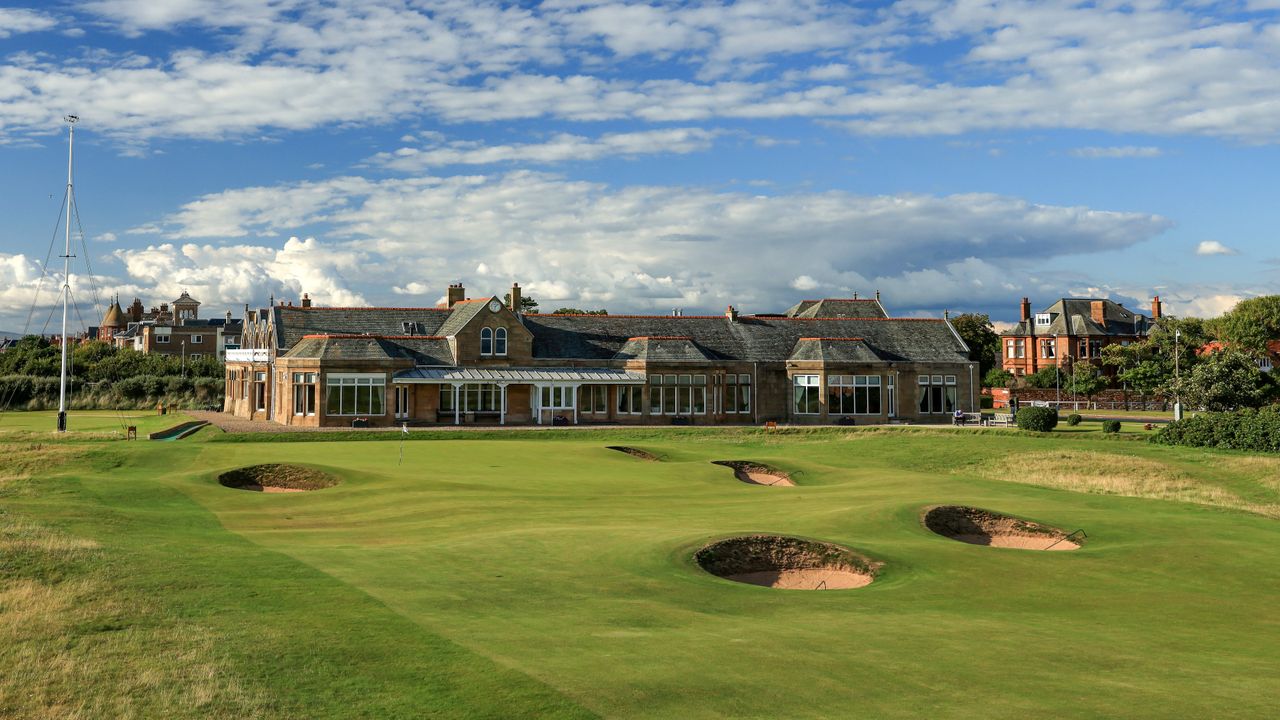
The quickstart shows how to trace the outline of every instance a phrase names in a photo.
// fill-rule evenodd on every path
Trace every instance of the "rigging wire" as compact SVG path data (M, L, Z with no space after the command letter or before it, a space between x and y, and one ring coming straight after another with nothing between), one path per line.
M90 286L94 303L93 308L102 307L101 298L86 243L86 237L82 226L78 209L78 205L73 190L71 196L71 206L75 218L78 234L86 268L86 272L90 282Z

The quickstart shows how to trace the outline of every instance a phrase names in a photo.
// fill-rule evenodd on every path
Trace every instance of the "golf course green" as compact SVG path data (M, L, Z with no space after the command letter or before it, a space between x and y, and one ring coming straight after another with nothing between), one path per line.
M625 429L425 434L375 441L223 435L210 427L180 442L122 442L90 433L57 439L8 413L0 427L0 450L10 459L0 470L0 717L383 718L457 717L786 718L1265 717L1280 703L1280 458L1167 447L1080 431L1032 435L1013 430L846 428L768 433L753 429ZM831 543L879 565L873 583L853 589L787 590L734 582L702 570L693 554L718 539L767 533ZM938 504L980 508L1085 537L1073 552L1049 552L961 543L926 529L921 514ZM295 484L293 492L251 492L219 482L225 472L266 464L293 465L337 482ZM787 473L794 486L753 484L713 461L748 461ZM608 449L612 445L639 448L654 459Z

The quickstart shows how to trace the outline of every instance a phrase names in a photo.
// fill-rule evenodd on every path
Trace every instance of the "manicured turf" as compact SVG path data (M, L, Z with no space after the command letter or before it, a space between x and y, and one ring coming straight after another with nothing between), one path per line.
M0 578L46 583L95 582L96 596L132 599L108 615L0 646L0 675L43 648L82 648L123 626L137 639L112 656L121 669L135 663L172 676L183 644L202 637L206 702L139 689L112 707L177 717L939 717L1260 717L1280 703L1274 669L1280 661L1280 549L1276 548L1280 461L1060 433L1041 438L1000 431L900 430L787 433L621 430L404 443L401 463L398 442L234 442L102 443L33 478L0 483L1 523L21 520L100 545L84 557L34 556ZM886 563L880 578L863 590L781 592L707 576L689 556L709 539L752 531L797 535L844 544ZM972 546L934 536L919 525L920 508L939 503L974 505L1089 534L1081 551L1049 553ZM215 478L223 470L266 462L308 463L343 477L342 485L316 492L272 495L223 488ZM1005 481L1026 457L1042 472L1057 458L1080 474L1058 479L1097 490L1235 503L1254 512L1172 501L1091 494ZM710 460L754 459L795 473L795 489L745 485ZM610 444L636 445L665 459L650 463L604 448ZM108 695L116 691L108 673L73 692ZM0 694L0 716L22 706L23 699ZM150 637L181 637L154 651Z
M68 412L67 427L69 436L96 435L116 435L123 437L128 426L137 427L139 437L145 439L147 434L168 428L192 420L189 416L178 413L160 414L154 411L122 410L118 411L100 410L73 410ZM48 433L53 436L57 427L57 411L22 412L6 411L0 413L0 439L12 432Z

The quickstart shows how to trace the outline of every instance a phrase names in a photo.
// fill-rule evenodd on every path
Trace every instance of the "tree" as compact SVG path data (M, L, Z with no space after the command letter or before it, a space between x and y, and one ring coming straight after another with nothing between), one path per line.
M518 311L525 314L538 314L539 303L532 297L522 295L520 299L520 307ZM509 291L504 296L503 300L504 304L510 306L511 302L511 295Z
M1211 328L1218 339L1241 351L1260 358L1266 353L1268 341L1280 340L1280 295L1270 295L1240 301L1235 307L1211 323Z
M1060 381L1058 368L1054 366L1050 366L1042 368L1034 373L1024 376L1024 381L1029 387L1038 388L1053 388L1057 387Z
M1184 373L1175 388L1181 400L1191 406L1211 411L1219 411L1260 407L1268 403L1276 394L1275 382L1265 373L1260 370L1255 360L1249 355L1233 348L1227 348L1210 354L1204 358L1188 373Z
M553 312L554 315L608 315L607 309L585 310L577 308L561 307Z
M969 359L979 362L980 375L985 378L989 370L993 368L1000 351L1000 337L995 331L988 314L972 313L963 313L950 318L951 324L970 349Z
M1013 374L1000 368L991 368L983 377L982 383L984 387L999 388L1007 388L1015 376Z
M1107 379L1099 373L1096 367L1086 362L1077 362L1069 374L1064 374L1062 378L1062 386L1063 390L1075 395L1085 395L1087 402L1091 397L1091 395L1106 387L1108 383Z

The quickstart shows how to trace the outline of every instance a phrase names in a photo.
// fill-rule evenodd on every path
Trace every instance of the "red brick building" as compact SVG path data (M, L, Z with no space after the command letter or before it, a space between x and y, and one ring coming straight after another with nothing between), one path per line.
M1018 376L1032 374L1045 367L1064 366L1083 361L1101 366L1101 349L1110 344L1126 344L1145 339L1161 316L1162 309L1159 296L1154 296L1149 316L1128 309L1108 299L1088 298L1062 298L1040 312L1032 313L1030 299L1023 297L1020 306L1020 322L1001 336L1002 368Z

